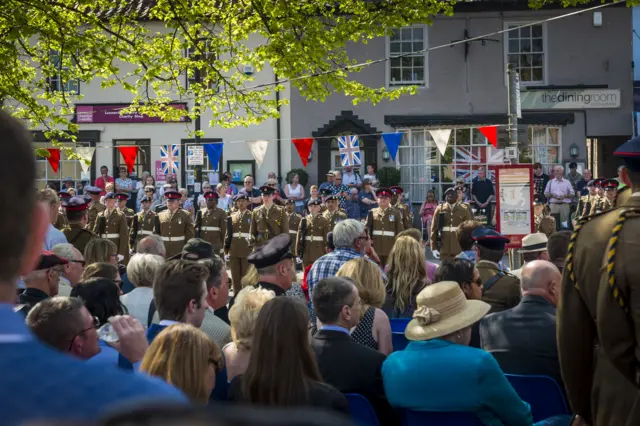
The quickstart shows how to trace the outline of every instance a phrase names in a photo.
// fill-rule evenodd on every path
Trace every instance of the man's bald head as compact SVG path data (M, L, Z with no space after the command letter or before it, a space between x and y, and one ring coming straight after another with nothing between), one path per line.
M158 255L162 257L166 257L166 250L164 244L160 236L155 235L151 235L142 239L137 245L136 252L142 254L151 254Z
M544 297L556 306L562 276L558 268L551 262L544 260L536 260L526 264L522 269L521 280L522 291L524 295L535 295Z

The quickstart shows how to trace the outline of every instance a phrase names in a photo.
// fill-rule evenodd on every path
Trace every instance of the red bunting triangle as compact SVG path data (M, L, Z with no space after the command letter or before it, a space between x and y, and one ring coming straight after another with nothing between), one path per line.
M310 154L314 138L308 137L310 138L302 138L292 139L292 141L295 146L303 164L305 168L308 162L309 154Z
M138 152L138 146L123 146L118 148L123 158L126 165L127 165L128 173L131 174L133 170L135 162Z
M478 129L489 141L493 146L495 148L497 148L497 135L498 127L496 126L487 126L483 127L479 127Z
M60 160L60 149L56 148L48 148L49 155L47 159L52 168L54 172L54 173L58 173Z

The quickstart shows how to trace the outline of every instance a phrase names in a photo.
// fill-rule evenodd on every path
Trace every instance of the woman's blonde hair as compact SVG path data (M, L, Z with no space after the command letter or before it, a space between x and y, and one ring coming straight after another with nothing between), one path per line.
M117 255L117 247L112 241L105 239L100 239L96 238L89 241L85 248L84 254L85 264L88 265L98 262L110 262L113 255Z
M209 365L213 364L217 374L223 367L223 358L219 348L204 332L190 324L183 323L172 325L160 332L150 345L141 363L140 371L162 379L181 390L189 397L192 402L207 404L210 396L210 390L206 382L207 372Z
M74 197L77 195L76 192L75 188L67 188L66 192Z
M241 278L241 286L243 289L247 287L253 287L258 283L259 279L259 275L257 269L252 265L250 265L248 270L246 274Z
M379 267L370 261L364 258L358 258L347 261L337 272L336 276L351 278L356 286L360 297L364 304L376 308L381 308L385 299L386 291L381 272Z
M267 302L275 297L275 292L259 288L247 287L242 289L236 297L233 305L229 312L229 318L231 325L231 332L233 340L238 349L251 350L255 326L258 315L263 305Z
M402 236L396 240L390 253L388 263L387 286L395 296L395 308L402 313L410 303L412 297L415 293L416 287L422 287L427 282L426 261L424 247L412 237L408 236Z

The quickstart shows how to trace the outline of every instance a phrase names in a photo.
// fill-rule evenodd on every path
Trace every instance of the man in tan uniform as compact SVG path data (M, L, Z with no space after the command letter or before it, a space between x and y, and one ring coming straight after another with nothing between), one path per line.
M434 256L438 259L446 260L454 258L461 252L457 237L457 227L466 220L473 220L471 210L457 203L457 193L454 188L450 188L445 191L445 202L437 207L434 213L431 228L431 249Z
M132 209L126 206L128 199L128 194L122 193L116 193L117 201L117 206L118 210L124 214L126 218L128 227L131 228L134 215L135 217L135 211Z
M167 258L180 254L184 245L187 241L195 236L195 231L188 212L179 207L179 202L181 195L178 191L172 190L167 190L164 194L166 201L167 209L158 214L155 221L155 233L161 237L165 246Z
M150 235L152 235L155 227L156 214L150 208L153 201L151 197L147 196L141 199L141 203L142 211L138 213L134 216L130 232L130 237L129 241L130 247L130 253L133 253L136 249L139 242L144 238Z
M323 196L327 208L323 215L329 222L332 231L337 223L348 218L345 212L339 209L339 199L338 195L329 194L331 195Z
M576 209L574 221L574 228L578 220L580 220L583 216L587 216L589 213L596 197L597 192L594 179L587 183L587 188L589 192L587 195L580 197Z
M85 248L89 241L100 237L86 228L88 218L87 211L90 201L80 198L74 197L68 200L64 200L60 203L65 208L68 221L67 227L62 230L68 242L74 246L80 253L84 253Z
M506 245L510 240L494 230L487 228L481 227L476 229L472 232L472 236L476 244L476 258L478 259L476 265L483 283L482 300L492 306L490 313L501 311L512 308L519 304L522 296L521 294L520 281L517 277L502 270L498 264L504 255Z
M68 221L66 215L65 209L61 206L59 209L57 218L55 223L53 224L55 228L62 231L68 225ZM57 194L62 205L62 201L67 201L71 199L71 195L65 191L61 191Z
M98 214L94 227L93 232L103 238L112 241L117 247L117 253L125 257L125 264L129 254L128 245L129 241L128 238L129 234L128 230L127 221L125 215L116 208L116 193L110 192L104 196L105 206L105 210Z
M289 229L288 218L283 207L278 206L274 204L274 196L276 189L270 186L265 186L260 187L263 204L252 211L251 222L251 233L253 241L254 250L262 246L270 239L283 233L289 235Z
M366 220L365 229L367 230L372 241L372 246L383 265L387 265L387 260L398 234L404 230L401 213L396 209L390 206L392 193L390 189L386 188L381 188L376 191L379 207L370 210Z
M591 217L584 217L578 224L571 240L562 282L560 302L557 311L557 329L558 351L563 379L572 411L582 417L586 424L602 426L633 425L640 424L637 357L638 303L634 299L638 282L637 254L640 248L637 236L640 231L637 215L640 210L640 197L629 195L640 190L640 166L637 155L640 151L640 139L636 138L619 147L614 155L624 158L630 170L622 170L623 177L633 189L617 200L616 208ZM608 246L614 241L614 249L610 251ZM627 214L628 219L617 222Z
M296 241L297 241L296 251L298 258L302 261L304 269L326 253L328 233L332 231L329 221L321 214L321 200L317 199L308 201L309 215L303 218L300 223Z
M201 209L196 213L195 224L195 229L196 237L203 239L211 244L215 254L220 255L222 251L226 229L227 215L223 210L217 207L219 196L217 192L213 191L204 192L204 197L206 201L206 208Z
M248 272L249 266L247 259L248 255L252 252L251 239L251 212L247 210L248 204L248 198L246 194L238 194L233 198L238 210L228 216L227 221L226 236L224 249L225 251L225 259L228 263L231 271L233 291L235 296L241 291L241 278Z
M105 210L105 206L100 202L100 197L101 189L97 187L91 186L85 186L84 190L88 193L91 199L91 202L89 206L88 212L87 229L92 231L94 229L96 221L98 214Z
M602 188L604 192L604 196L598 198L592 206L590 211L590 215L598 214L611 209L614 208L617 195L617 191L618 181L614 179L607 179L602 182Z
M410 207L402 201L404 190L399 186L392 186L388 189L390 189L392 193L391 202L391 206L400 211L402 215L402 220L403 226L405 230L409 229L413 227L413 217Z
M302 217L299 214L295 213L295 204L294 200L287 199L285 202L285 211L288 217L289 231L288 231L292 241L295 250L295 243L298 231Z
M544 197L537 193L534 197L534 216L535 232L544 234L548 237L556 231L556 222L554 217L546 214L545 209Z

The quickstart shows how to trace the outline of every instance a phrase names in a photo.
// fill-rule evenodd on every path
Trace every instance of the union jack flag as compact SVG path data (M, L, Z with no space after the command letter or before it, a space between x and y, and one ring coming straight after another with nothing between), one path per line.
M164 175L173 174L177 175L179 169L179 145L162 145L160 148L161 165Z
M463 178L466 183L470 183L477 174L477 170L482 167L504 163L504 151L501 149L496 149L490 146L483 147L455 147L454 152L454 163L456 178ZM495 183L495 175L493 170L489 169L487 175Z
M358 136L352 135L348 136L341 136L337 138L338 143L339 147L339 151L341 158L341 163L343 167L352 166L360 166L361 162L359 142Z

